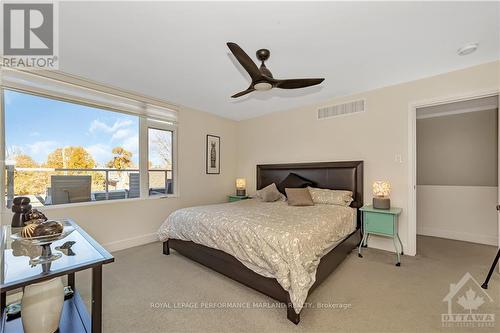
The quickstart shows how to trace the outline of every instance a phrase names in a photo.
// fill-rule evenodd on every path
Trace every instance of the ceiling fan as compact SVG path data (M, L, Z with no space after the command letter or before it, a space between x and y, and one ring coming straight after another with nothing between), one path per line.
M251 84L249 88L230 97L236 98L257 90L258 91L265 91L273 88L292 89L302 88L317 85L324 81L324 78L289 79L275 79L272 74L267 68L264 63L270 57L270 51L267 49L260 49L256 52L257 58L262 62L259 69L251 59L236 43L228 42L227 45L237 60L248 73L252 80Z

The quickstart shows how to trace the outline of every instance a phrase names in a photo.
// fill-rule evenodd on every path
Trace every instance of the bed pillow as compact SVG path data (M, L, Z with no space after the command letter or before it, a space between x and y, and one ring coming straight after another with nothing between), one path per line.
M257 197L261 199L261 201L268 202L273 202L282 199L282 195L278 190L275 183L273 183L269 185L260 190L257 191L256 196Z
M293 206L312 206L315 204L314 203L310 194L309 190L306 188L285 188L286 195L287 197L288 205Z
M278 184L278 190L282 193L286 195L285 188L305 188L309 186L315 186L314 182L313 182L294 173L289 173L287 177L282 181Z
M344 206L349 206L353 200L351 191L339 190L322 189L318 188L308 187L312 199L315 204L328 204Z

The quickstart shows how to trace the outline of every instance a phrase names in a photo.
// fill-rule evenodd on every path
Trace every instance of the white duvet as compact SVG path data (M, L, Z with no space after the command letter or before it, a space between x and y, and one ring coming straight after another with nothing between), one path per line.
M211 248L218 249L232 255L253 271L264 276L275 278L290 295L291 301L297 314L302 309L310 288L314 284L316 271L322 256L344 238L355 230L356 210L352 208L334 205L319 205L302 207L290 206L282 201L270 203L250 199L232 203L186 208L173 212L161 226L158 232L159 239L163 241L171 238L194 242Z

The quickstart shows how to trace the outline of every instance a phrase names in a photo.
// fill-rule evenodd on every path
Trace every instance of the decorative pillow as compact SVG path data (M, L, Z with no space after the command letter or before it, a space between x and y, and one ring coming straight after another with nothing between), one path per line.
M344 206L349 206L353 200L351 191L339 190L322 189L318 188L308 187L312 199L315 204L330 204Z
M285 190L285 188L305 188L309 186L315 186L314 182L313 182L294 173L290 173L285 179L278 184L278 190L282 193L286 195Z
M288 205L293 206L313 206L314 204L310 193L308 189L306 188L285 188L286 195L288 200Z
M257 191L256 196L257 197L261 199L261 201L268 202L273 202L278 200L282 198L282 195L278 190L275 183L273 183L269 185L262 189Z

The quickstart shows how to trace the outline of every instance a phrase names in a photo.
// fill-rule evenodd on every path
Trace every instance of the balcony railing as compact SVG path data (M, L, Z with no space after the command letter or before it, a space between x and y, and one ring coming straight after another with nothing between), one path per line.
M15 192L15 183L16 179L22 179L24 173L47 173L45 193L45 198L42 197L41 193L29 193L28 196L34 196L41 205L51 205L51 189L50 176L59 176L90 175L98 173L105 174L101 184L96 184L97 179L92 177L91 187L92 187L90 200L81 200L84 201L107 200L122 198L116 194L123 192L124 198L133 197L138 197L140 192L139 181L139 169L85 168L34 168L16 167L13 165L6 165L6 204L9 209L12 205L13 198L17 195L24 195ZM172 174L172 170L168 169L149 169L149 194L169 194L173 193ZM151 177L152 173L163 173L163 177ZM114 178L109 176L114 173L119 176ZM103 187L102 189L96 190L96 186ZM134 173L135 177L129 175ZM114 186L114 190L109 189ZM128 195L134 193L132 197Z

